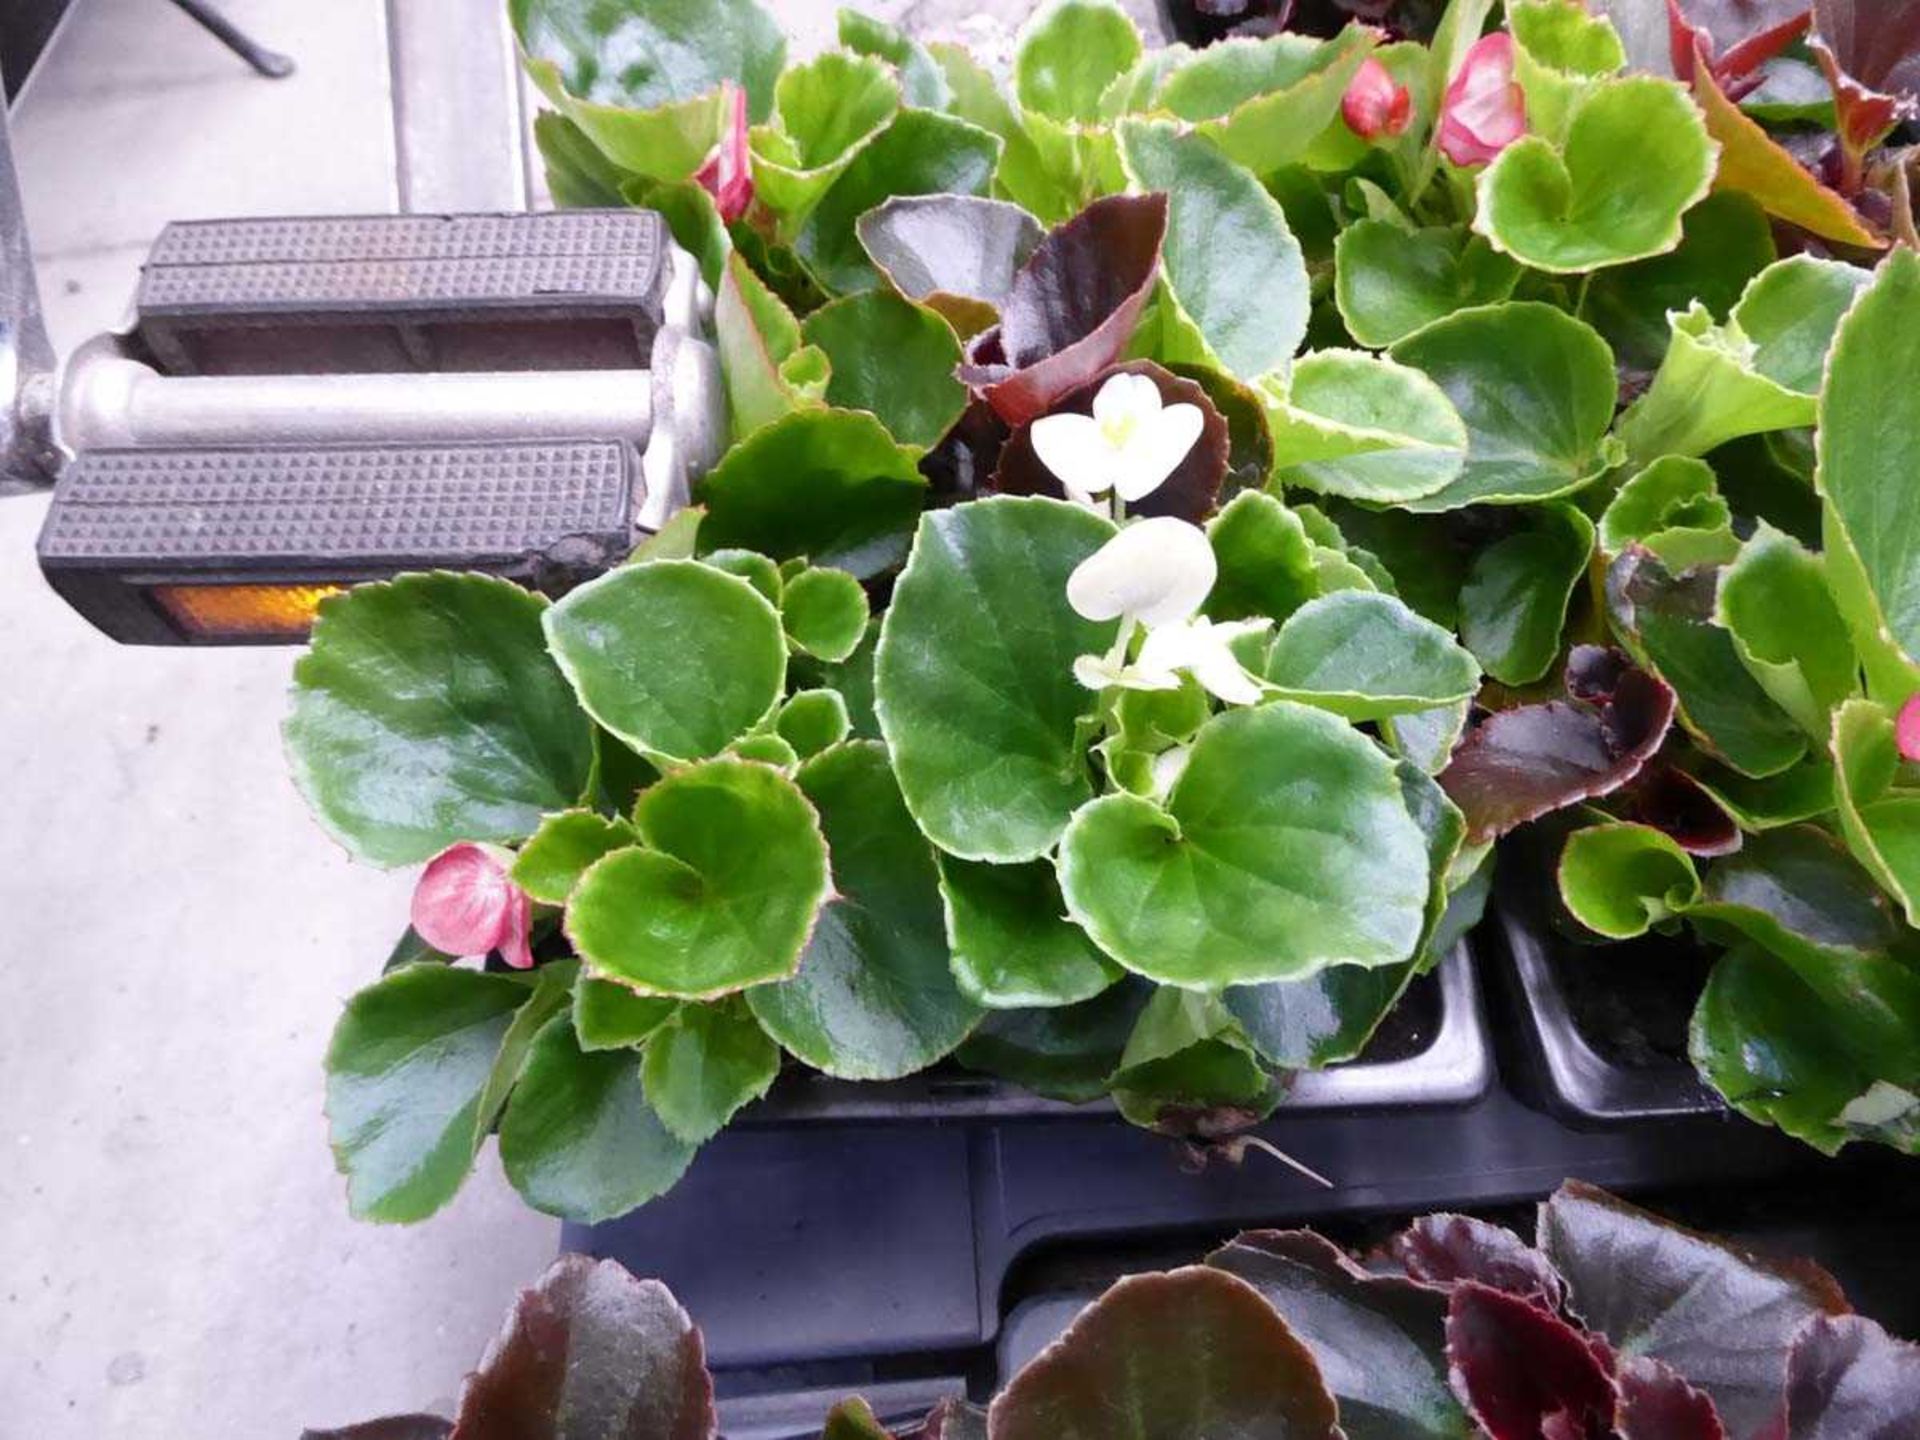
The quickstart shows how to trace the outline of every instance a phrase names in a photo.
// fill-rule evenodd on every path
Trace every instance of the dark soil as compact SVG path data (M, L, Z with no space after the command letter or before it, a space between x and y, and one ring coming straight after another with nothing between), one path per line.
M1617 1065L1637 1068L1662 1067L1687 1062L1688 1024L1716 955L1685 936L1649 935L1637 940L1597 948L1562 942L1553 946L1551 963L1567 998L1576 1029L1595 1052Z

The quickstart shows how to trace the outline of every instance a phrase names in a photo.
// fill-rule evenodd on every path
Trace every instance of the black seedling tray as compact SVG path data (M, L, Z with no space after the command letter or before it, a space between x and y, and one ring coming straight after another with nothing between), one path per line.
M1438 1209L1485 1211L1530 1204L1573 1175L1696 1219L1671 1197L1825 1196L1800 1219L1811 1230L1780 1246L1843 1259L1849 1236L1816 1230L1837 1191L1920 1215L1920 1170L1903 1157L1855 1146L1837 1161L1738 1117L1696 1116L1600 1129L1574 1129L1496 1087L1467 1107L1279 1114L1257 1133L1335 1180L1326 1191L1260 1154L1195 1172L1173 1144L1105 1117L980 1123L853 1123L731 1129L709 1144L677 1188L651 1205L606 1225L565 1227L563 1245L665 1280L702 1325L716 1374L727 1440L794 1440L814 1434L832 1401L857 1391L896 1421L920 1413L945 1394L989 1395L1006 1359L1013 1364L1114 1273L1191 1260L1240 1228L1309 1224L1356 1244L1370 1225L1387 1234L1403 1217ZM1871 1255L1844 1278L1870 1313L1896 1304L1913 1271L1875 1292Z
M1573 1125L1595 1125L1727 1113L1725 1102L1700 1078L1686 1056L1687 1024L1714 957L1687 937L1653 934L1635 941L1601 947L1583 945L1555 931L1525 894L1502 898L1494 915L1499 944L1488 946L1501 972L1490 986L1510 1053L1502 1056L1513 1082L1524 1095Z
M1363 1055L1350 1063L1296 1076L1281 1106L1289 1114L1362 1109L1467 1105L1480 1097L1491 1084L1493 1070L1478 981L1467 945L1462 943L1433 974L1416 979ZM1019 1086L945 1064L921 1075L890 1083L848 1083L798 1069L783 1076L767 1099L740 1115L735 1126L785 1126L803 1123L930 1121L935 1123L1057 1119L1115 1115L1110 1100L1079 1104L1042 1098Z

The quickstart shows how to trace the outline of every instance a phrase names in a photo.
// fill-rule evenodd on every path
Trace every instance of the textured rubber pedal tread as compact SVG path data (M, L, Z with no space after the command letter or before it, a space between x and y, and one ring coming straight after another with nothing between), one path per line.
M327 373L420 370L595 368L622 363L645 365L664 312L670 242L662 219L650 211L580 211L503 215L318 217L176 222L164 230L143 268L135 303L138 334L161 368L174 374Z
M539 441L483 444L180 450L142 449L91 451L78 456L59 481L39 543L39 561L51 584L110 636L135 643L181 643L143 593L151 586L195 582L352 582L420 568L478 569L556 591L615 562L630 550L637 461L630 446L614 441Z

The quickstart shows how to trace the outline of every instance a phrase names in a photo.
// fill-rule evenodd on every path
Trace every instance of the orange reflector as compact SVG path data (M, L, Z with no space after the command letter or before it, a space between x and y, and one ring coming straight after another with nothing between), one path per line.
M150 593L176 623L194 637L212 639L301 639L309 633L321 600L344 591L344 585L244 584L157 585Z

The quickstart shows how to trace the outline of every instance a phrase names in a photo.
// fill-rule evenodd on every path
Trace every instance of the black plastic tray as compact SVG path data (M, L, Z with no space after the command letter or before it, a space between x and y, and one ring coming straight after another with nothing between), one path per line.
M1521 1091L1556 1115L1575 1125L1616 1125L1626 1122L1728 1113L1728 1107L1683 1058L1656 1053L1611 1053L1595 1033L1591 1020L1584 1026L1573 966L1601 967L1669 963L1680 967L1693 958L1679 941L1635 942L1662 949L1630 956L1589 949L1557 935L1525 900L1508 897L1498 903L1494 919L1502 945L1492 947L1505 974L1492 988L1506 1023L1500 1028L1515 1052L1508 1068ZM1685 1025L1686 1013L1660 1017L1666 1025ZM1673 1005L1671 997L1662 996L1656 1003Z
M1416 980L1402 1004L1417 1007L1425 1003L1433 1015L1414 1052L1379 1061L1364 1055L1350 1063L1296 1076L1282 1104L1283 1112L1292 1114L1394 1107L1467 1105L1487 1092L1494 1071L1477 976L1467 943L1463 942L1432 975ZM1039 1097L1017 1085L944 1065L921 1075L889 1083L850 1083L799 1070L785 1076L766 1099L740 1116L735 1125L778 1126L812 1122L991 1121L1085 1118L1115 1113L1109 1100L1078 1104Z

